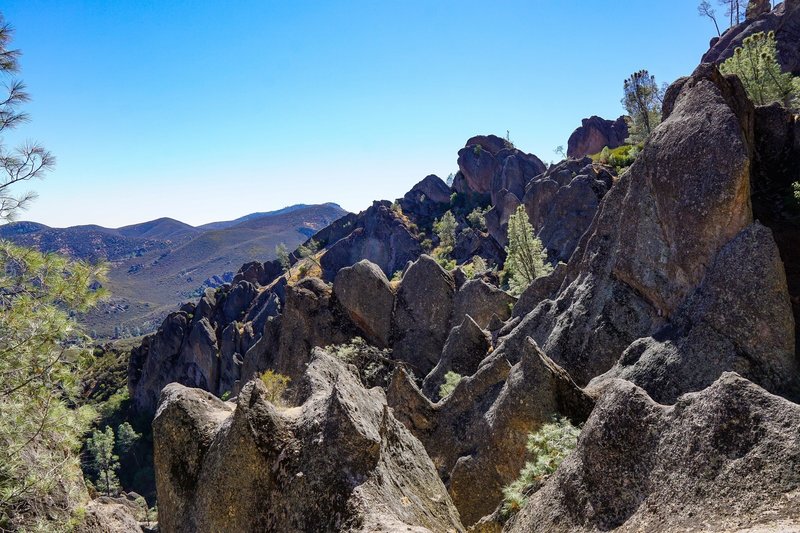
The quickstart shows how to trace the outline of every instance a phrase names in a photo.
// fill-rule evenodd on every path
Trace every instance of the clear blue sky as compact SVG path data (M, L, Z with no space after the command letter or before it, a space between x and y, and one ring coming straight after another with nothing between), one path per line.
M532 1L405 1L323 2L319 1L3 0L0 10L16 30L14 46L22 50L22 75L34 100L26 107L34 120L5 141L28 138L40 141L58 157L57 169L45 180L30 184L41 196L23 218L57 226L93 223L114 227L168 215L195 225L298 203L337 202L352 212L366 208L373 199L395 199L429 173L445 176L456 169L456 152L472 134L509 132L516 146L548 161L556 158L552 148L565 143L582 118L595 114L611 118L619 117L622 80L633 71L647 67L661 83L691 72L706 49L714 27L696 15L696 0L632 2L588 0Z

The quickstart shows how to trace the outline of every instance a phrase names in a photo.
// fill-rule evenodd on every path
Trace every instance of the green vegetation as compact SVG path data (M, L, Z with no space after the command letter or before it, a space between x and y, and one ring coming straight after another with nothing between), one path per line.
M796 182L792 184L793 192L795 198L799 203L800 201L800 182Z
M94 485L97 490L107 496L114 494L120 489L118 474L120 467L120 455L127 454L140 438L140 434L136 432L128 422L118 425L116 436L111 426L106 426L104 431L95 430L86 443L86 448L89 455L91 465L96 475Z
M483 232L487 231L485 214L490 208L483 209L480 207L476 207L473 211L468 214L466 218L471 227L479 231Z
M469 279L474 279L485 273L489 268L485 260L480 256L477 255L472 257L472 260L468 263L461 265L461 269Z
M313 239L310 239L306 244L300 245L297 249L298 254L301 259L308 260L315 264L315 265L320 266L316 256L320 249L319 243Z
M357 369L360 379L365 386L369 388L379 386L384 388L389 386L392 374L398 362L391 359L391 350L378 348L369 344L363 339L355 336L350 342L338 345L326 346L325 351Z
M431 254L444 269L449 270L455 268L455 261L449 257L455 245L456 235L456 231L458 224L455 217L451 211L447 211L440 219L434 222L433 229L439 240L439 246Z
M86 407L73 409L79 390L78 377L91 360L91 352L85 347L89 339L81 333L72 316L72 311L84 312L105 296L105 291L93 287L105 274L105 267L70 261L54 254L44 254L0 241L0 528L20 514L35 514L59 486L63 488L80 480L77 452L81 438L95 414L93 409Z
M286 406L283 401L283 396L287 389L291 379L287 376L277 373L270 369L261 374L260 379L266 388L267 394L267 399L276 406L282 407Z
M519 295L537 278L548 274L552 271L552 267L547 261L547 253L539 239L535 237L534 230L528 219L525 207L521 205L509 219L508 228L508 245L506 249L507 256L505 266L505 274L508 281L509 291L515 295Z
M741 47L736 48L732 57L728 59L720 65L720 71L725 74L734 74L741 80L751 100L757 105L765 105L777 102L789 109L797 109L800 104L800 77L796 77L788 72L783 72L777 58L776 43L774 33L759 32L744 39Z
M284 272L288 271L291 265L289 257L289 252L287 246L282 242L277 245L275 249L276 257L278 261Z
M629 129L629 137L626 143L633 144L643 143L661 121L661 109L664 90L659 88L654 77L645 69L634 73L624 81L624 95L621 102L628 114L627 120Z
M452 371L448 371L445 375L445 379L444 383L440 386L439 391L439 397L442 399L448 396L453 392L460 381L461 381L462 377L461 375L457 373Z
M635 161L641 151L642 145L638 144L636 145L625 145L612 149L604 147L602 151L596 154L590 155L591 159L595 162L614 167L618 173L621 173Z
M545 424L537 431L529 434L526 447L531 457L520 472L520 476L515 481L503 488L504 503L502 509L503 514L507 516L520 510L539 482L554 472L567 456L575 449L580 432L580 428L576 427L566 418L557 418L554 422Z

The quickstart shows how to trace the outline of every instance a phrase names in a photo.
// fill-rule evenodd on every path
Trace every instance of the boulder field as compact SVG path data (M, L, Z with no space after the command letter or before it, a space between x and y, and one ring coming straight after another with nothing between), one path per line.
M346 216L314 236L320 247L309 276L296 275L300 264L285 274L274 263L245 265L232 283L175 312L132 353L129 371L130 396L139 412L153 414L156 475L161 531L731 531L782 531L800 528L800 374L796 347L797 229L776 202L798 177L797 120L775 107L754 108L739 81L707 62L666 90L662 121L630 168L620 175L587 159L572 158L549 167L497 136L473 137L458 154L459 171L451 188L435 175L426 177L398 202L376 202L361 214ZM493 271L471 273L466 265L475 254L501 268L507 217L522 204L556 268L516 298L503 291ZM499 512L504 487L516 479L527 458L526 438L558 415L582 428L575 451L531 492L521 510L510 518ZM457 221L456 269L447 270L424 251L437 242L430 225L450 209ZM268 368L292 378L287 390L277 399L257 377ZM790 16L796 7L790 2L778 11L752 15L753 20ZM466 217L476 206L485 212L485 228L473 226ZM440 389L456 373L453 391Z

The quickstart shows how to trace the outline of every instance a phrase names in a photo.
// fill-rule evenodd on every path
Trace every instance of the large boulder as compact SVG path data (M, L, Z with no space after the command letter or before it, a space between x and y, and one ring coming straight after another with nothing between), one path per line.
M794 324L783 265L770 231L757 223L748 227L720 251L699 288L689 299L670 325L650 337L639 339L628 348L613 369L591 383L596 386L613 377L624 378L644 388L654 400L660 403L674 403L679 395L709 387L724 371L733 370L773 392L792 396L797 394L798 369L794 353Z
M485 357L492 346L491 335L480 327L470 316L466 315L460 325L453 328L448 337L439 361L432 371L428 374L423 382L422 390L433 402L440 400L439 389L445 381L445 377L448 372L454 372L462 376L469 376L475 373L480 363Z
M580 239L590 226L599 207L600 202L607 192L610 184L605 180L606 171L601 167L596 167L588 157L583 159L568 159L554 166L527 184L523 200L530 221L552 260L567 262L576 248Z
M567 157L577 159L598 153L605 147L612 149L623 145L628 136L628 127L624 117L620 117L613 121L593 116L587 119L583 119L581 125L571 135L568 140Z
M420 222L428 225L435 219L439 218L450 206L451 189L442 179L435 175L429 175L421 181L413 186L411 190L406 193L403 198L398 201L403 213L410 214Z
M393 211L390 202L374 202L372 206L352 220L347 234L331 244L320 259L325 279L332 280L340 269L354 264L361 260L366 259L378 265L388 277L395 272L402 269L408 261L416 260L422 250L420 244L412 233L407 221Z
M642 389L618 379L606 390L583 429L576 449L528 503L506 530L510 532L683 531L795 531L800 523L800 441L796 432L800 424L800 406L773 395L733 373L725 373L710 387L700 392L685 395L672 407L656 404Z
M419 379L424 378L438 362L451 327L451 320L455 290L455 283L450 273L442 269L434 259L423 254L404 274L396 297L392 328L392 346L395 359L409 364Z
M334 279L333 290L336 297L353 323L363 332L366 339L379 347L388 347L394 301L394 293L386 276L377 265L366 260L362 260L354 265L340 270Z
M565 367L580 385L609 369L633 340L650 335L668 322L676 310L699 285L720 249L752 222L749 183L753 128L753 109L738 79L723 77L715 67L702 64L691 77L675 83L667 93L665 121L654 131L637 160L605 196L594 221L574 252L562 289L554 301L544 301L520 323L520 340L530 334L554 360Z
M453 324L460 324L467 315L471 316L480 328L487 328L493 316L497 316L500 320L506 321L511 316L511 308L515 301L513 296L481 279L473 279L466 282L458 291L455 296L454 305Z
M258 379L248 384L240 394L235 411L222 402L203 398L203 393L174 384L165 390L154 425L155 459L160 515L164 532L219 531L463 531L458 514L422 445L393 417L380 388L365 389L354 374L336 358L318 350L298 389L299 406L287 410L271 404L265 387Z

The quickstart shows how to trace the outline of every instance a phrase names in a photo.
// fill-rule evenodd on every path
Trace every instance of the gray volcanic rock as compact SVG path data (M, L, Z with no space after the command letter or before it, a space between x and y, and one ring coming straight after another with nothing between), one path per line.
M333 286L334 294L354 324L363 331L366 339L379 347L388 347L394 301L394 293L386 276L377 265L366 260L362 260L354 265L340 270L335 278Z
M126 505L125 499L107 498L100 498L90 501L85 507L85 514L82 523L78 525L74 531L78 533L142 533L142 530L129 505Z
M733 373L725 373L710 387L700 392L684 395L672 408L657 404L641 389L625 381L615 380L606 390L583 429L577 447L505 530L511 532L665 531L794 531L800 523L800 445L797 430L800 425L800 406L773 395Z
M392 346L395 359L410 364L417 376L421 378L427 375L438 362L450 329L455 287L453 277L438 265L434 259L427 255L423 255L410 266L403 276L401 284L396 296L392 328Z
M777 5L772 11L761 14L727 30L721 37L712 41L712 47L703 55L702 63L720 63L733 56L735 48L741 47L744 39L754 33L774 31L777 45L778 59L782 67L796 75L800 75L800 19L800 3L795 0L788 0Z
M651 337L638 340L627 349L615 367L592 382L595 386L612 377L624 378L644 388L654 400L660 403L674 403L679 395L708 387L725 371L733 370L774 393L796 394L799 373L794 354L794 324L783 266L770 230L757 223L745 229L721 250L703 282L679 312L670 326Z
M357 217L357 224L347 235L332 243L322 256L320 261L325 279L332 280L341 268L353 265L364 258L376 264L389 276L402 269L408 261L416 260L422 252L420 245L404 221L392 211L390 202L376 202L362 214Z
M624 117L619 117L615 121L607 120L597 116L582 120L582 124L570 136L568 142L567 157L577 159L598 153L605 147L612 149L623 145L628 136L628 127Z
M535 279L523 292L513 307L512 317L523 317L533 311L542 301L555 297L566 276L567 270L567 263L559 262L550 274Z
M480 363L487 354L492 346L491 335L480 327L470 316L466 315L461 324L452 329L447 339L440 359L435 368L428 374L423 382L422 392L434 402L440 400L439 389L444 382L446 374L451 371L459 374L468 376L474 374Z
M493 135L474 137L468 140L465 146L458 154L459 171L454 180L453 190L475 199L481 204L490 199L496 206L501 191L506 191L520 198L524 193L525 186L529 180L545 171L546 167L539 158L534 155L525 153L513 147L512 143Z
M413 186L411 190L405 194L403 198L398 201L400 206L404 213L411 214L418 218L420 222L431 222L435 219L440 217L450 207L450 197L452 193L451 189L442 179L435 175L429 175L421 181Z
M296 380L302 376L309 361L314 347L344 343L358 335L358 331L350 321L345 312L334 298L332 287L319 278L307 277L292 285L286 286L286 304L282 315L278 346L270 365L275 370Z
M679 81L672 89L672 111L651 136L638 159L606 195L589 231L583 236L573 256L561 292L555 300L542 302L520 325L520 339L529 334L582 385L611 367L631 342L659 330L701 282L718 251L752 221L749 191L750 156L752 152L753 110L738 79L722 77L712 65L703 65L688 79Z
M357 377L335 358L318 349L299 387L301 406L281 410L267 400L268 393L261 381L252 381L242 390L234 413L227 404L204 397L202 392L172 384L166 389L154 424L155 458L160 514L165 532L218 531L463 531L457 513L422 445L393 417L380 388L364 389Z
M568 262L581 238L590 226L598 209L600 202L607 192L610 185L601 177L602 169L596 169L589 158L577 160L568 159L550 168L542 175L528 183L523 199L530 221L552 260Z
M585 420L592 408L593 401L577 387L566 372L551 360L528 338L517 353L518 362L512 367L504 352L497 350L484 360L474 375L462 379L451 395L435 405L427 400L402 369L396 373L387 394L395 415L421 440L446 483L465 524L470 525L492 512L501 500L501 488L517 477L524 463L527 434L551 420L554 415L568 416L577 422Z
M467 281L456 293L454 303L455 307L452 322L459 325L468 313L479 327L486 329L495 314L501 320L506 321L511 316L511 307L516 300L513 296L481 279L473 279Z

